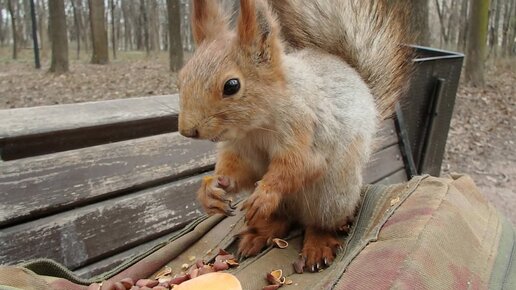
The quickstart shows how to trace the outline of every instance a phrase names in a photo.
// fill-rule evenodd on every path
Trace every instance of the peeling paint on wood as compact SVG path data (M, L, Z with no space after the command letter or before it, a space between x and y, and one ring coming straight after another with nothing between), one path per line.
M163 179L172 179L194 173L200 169L213 167L215 160L215 149L213 143L189 140L176 133L167 134L133 140L37 157L0 163L0 226L11 224L23 218L34 218L55 211L65 210L73 206L85 204L106 197L115 193L139 187L148 183Z
M38 258L48 258L53 259L73 269L80 267L99 259L107 254L129 248L158 237L170 232L179 226L199 216L198 208L192 206L195 202L195 195L203 175L194 177L127 195L19 225L4 229L0 233L0 264L13 264L22 260ZM185 205L191 205L187 210Z

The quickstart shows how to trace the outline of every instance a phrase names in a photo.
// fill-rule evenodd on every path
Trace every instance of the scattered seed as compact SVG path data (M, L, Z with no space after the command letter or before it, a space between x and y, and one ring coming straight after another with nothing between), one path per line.
M189 267L189 265L185 263L186 264L184 264L181 266L182 270L187 270Z
M282 239L276 238L272 240L274 241L273 242L278 248L283 249L287 248L289 244L288 243L288 242Z
M229 267L228 263L221 261L216 261L213 265L214 270L217 271L223 271L229 269Z
M292 280L287 278L288 279L286 279L284 284L287 285L292 285L293 283L293 281Z
M392 207L393 206L397 204L398 202L399 204L400 198L400 197L396 197L395 199L392 199L390 203Z
M215 262L226 262L227 260L231 260L236 258L233 255L229 254L226 255L219 255L215 258Z
M175 277L170 281L169 280L169 285L178 285L188 280L190 280L189 279L188 275L184 275Z
M232 267L236 267L240 265L239 264L235 259L230 259L226 261L227 264Z
M218 255L222 255L222 256L226 255L230 255L230 253L229 253L223 249L221 248L220 247Z
M169 284L169 283L172 279L172 277L170 276L166 276L168 277L163 277L158 279L158 282L161 284Z
M172 272L172 268L168 266L165 267L165 268L160 271L155 275L155 279L158 280L160 278L170 275Z
M205 263L202 259L198 259L196 262L197 269L198 268L202 268L205 264Z
M120 282L116 282L112 287L113 290L126 290L126 287Z
M136 282L136 286L143 287L147 287L151 288L156 286L160 283L156 280L148 279L141 279Z
M279 289L281 285L270 285L263 287L262 290L275 290Z
M134 282L132 278L125 278L121 280L120 283L122 283L126 289L130 289L134 286Z
M189 255L188 260L191 262L197 259L196 258L195 256L190 256Z
M199 276L202 275L209 273L215 272L215 270L212 266L206 265L202 266L204 267L199 268Z
M190 274L188 274L190 279L193 279L199 276L199 270L198 268L194 268L193 270L188 273Z

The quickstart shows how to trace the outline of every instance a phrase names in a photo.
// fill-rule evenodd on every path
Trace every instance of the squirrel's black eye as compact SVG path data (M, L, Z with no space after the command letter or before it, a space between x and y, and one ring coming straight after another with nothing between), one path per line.
M224 96L226 97L234 95L239 92L241 85L240 86L240 81L237 79L231 79L227 81L224 86Z

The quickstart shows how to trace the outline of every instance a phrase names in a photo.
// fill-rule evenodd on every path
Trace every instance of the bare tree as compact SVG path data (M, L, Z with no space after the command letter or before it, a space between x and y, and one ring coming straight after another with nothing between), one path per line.
M17 59L18 45L18 40L17 23L15 9L16 9L15 4L13 0L8 0L8 10L10 15L11 21L12 34L13 44L13 48L12 57L13 59Z
M116 23L115 18L115 4L114 0L110 0L111 21L111 39L112 45L113 59L116 59L116 53L117 49L116 42L116 35L115 31L116 27L115 28Z
M48 2L49 12L49 28L51 41L52 51L51 64L50 71L59 74L61 74L69 71L68 50L67 28L65 10L64 0L53 0Z
M33 47L34 53L35 65L36 69L40 69L41 68L40 57L38 39L37 25L36 12L34 1L35 0L29 0L31 16L32 26L32 31Z
M124 26L124 49L127 50L133 49L133 45L132 36L133 34L131 17L130 12L130 2L126 0L127 1L121 1L122 13L123 20Z
M144 39L144 44L147 55L151 54L150 53L149 29L148 17L148 13L145 0L140 0L140 8L142 25L143 29Z
M6 39L5 32L4 17L2 12L4 8L4 1L2 0L0 0L0 46L3 46L5 42Z
M514 0L507 0L505 7L502 30L502 55L506 57L509 53L510 49L510 45L513 41L510 40L511 35L510 31L511 21L513 14L514 6L516 1Z
M89 2L92 43L93 51L92 56L91 63L96 64L106 64L109 62L108 43L107 36L107 32L105 24L105 6L103 0L90 0Z
M462 1L460 11L459 33L458 37L457 50L465 52L466 51L466 47L468 30L469 25L468 24L468 16L469 0L460 0Z
M79 19L80 19L80 13L77 8L77 3L76 5L77 0L71 0L72 9L73 11L73 15L75 27L76 39L77 43L76 58L78 59L80 58L81 42L81 27Z
M470 15L469 19L470 27L468 35L467 55L466 64L466 80L477 86L484 86L484 70L487 46L486 48L488 28L489 6L489 0L472 0L470 8Z
M430 45L429 15L429 0L414 0L409 2L412 4L411 19L411 24L413 31L412 31L416 37L417 44L426 46Z
M178 71L183 64L183 50L181 34L181 25L180 4L180 0L167 0L167 5L169 28L169 47L170 69L173 71Z

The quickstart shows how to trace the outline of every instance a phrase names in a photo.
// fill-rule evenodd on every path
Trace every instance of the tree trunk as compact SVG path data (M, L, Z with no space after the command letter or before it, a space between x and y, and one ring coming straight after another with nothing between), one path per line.
M412 14L411 12L412 17L411 21L414 35L416 36L416 42L417 44L426 46L430 45L430 40L429 17L429 0L411 0L412 6Z
M160 30L159 15L158 4L156 0L149 0L147 4L149 13L148 12L149 18L148 17L149 25L149 31L150 51L160 51Z
M508 51L509 56L512 56L516 54L516 1L512 0L512 9L513 9L512 13L512 17L510 23L509 31L510 35L509 40L510 38L509 44L508 42L509 48L509 53Z
M503 22L502 33L502 54L503 56L507 56L509 54L510 50L510 45L512 42L510 39L510 35L509 30L511 22L511 19L513 15L513 10L515 1L513 0L507 0L506 4L505 5L505 10Z
M32 32L33 46L35 63L35 67L36 69L40 69L41 68L40 57L38 39L37 24L35 7L34 0L29 0L30 4L30 8L32 25Z
M183 63L183 50L181 34L181 25L180 4L180 0L167 0L167 5L169 28L169 47L170 69L173 71L178 71L182 67Z
M441 38L441 46L442 44L443 39L445 44L448 42L448 38L444 21L444 9L445 4L441 9L439 2L439 0L435 0L436 7L438 16L440 23L440 27L441 35L440 40Z
M503 2L502 0L496 0L495 12L493 26L493 36L492 34L493 42L493 51L495 58L498 54L499 38L499 31L500 25L499 27L500 22L501 10Z
M460 51L465 52L466 50L467 39L468 31L468 14L469 0L462 0L462 2L460 12L459 37L458 35L457 50Z
M80 47L81 41L81 28L79 22L79 14L77 10L76 0L71 0L71 3L73 12L75 28L76 38L77 43L76 58L79 59L80 59L80 55L81 45Z
M124 25L124 48L127 52L127 50L133 50L132 31L130 13L129 1L125 0L127 1L121 1L123 21Z
M484 71L486 52L487 47L486 47L488 28L489 4L489 0L472 0L472 4L470 8L470 17L469 19L470 27L468 35L468 44L466 66L466 80L476 86L484 86Z
M92 45L93 49L91 63L96 64L107 64L109 60L107 32L105 24L105 8L103 0L89 0L90 14L91 31L92 39Z
M140 0L140 7L141 15L144 37L144 44L146 51L147 55L150 55L150 47L149 34L149 30L148 15L145 0Z
M67 30L64 0L52 0L48 2L49 8L49 26L52 50L51 65L50 71L59 74L64 73L69 71Z
M0 12L0 46L3 46L5 42L5 31L4 18L3 13ZM0 11L3 11L4 9L4 2L1 0L0 1Z
M111 20L111 39L112 45L113 59L116 59L116 53L117 49L116 44L116 37L115 28L116 23L115 18L115 4L114 0L110 0Z
M13 48L12 57L13 59L17 59L18 45L18 37L16 21L16 17L15 8L13 2L13 0L8 0L8 8L11 19L12 36L13 42Z

